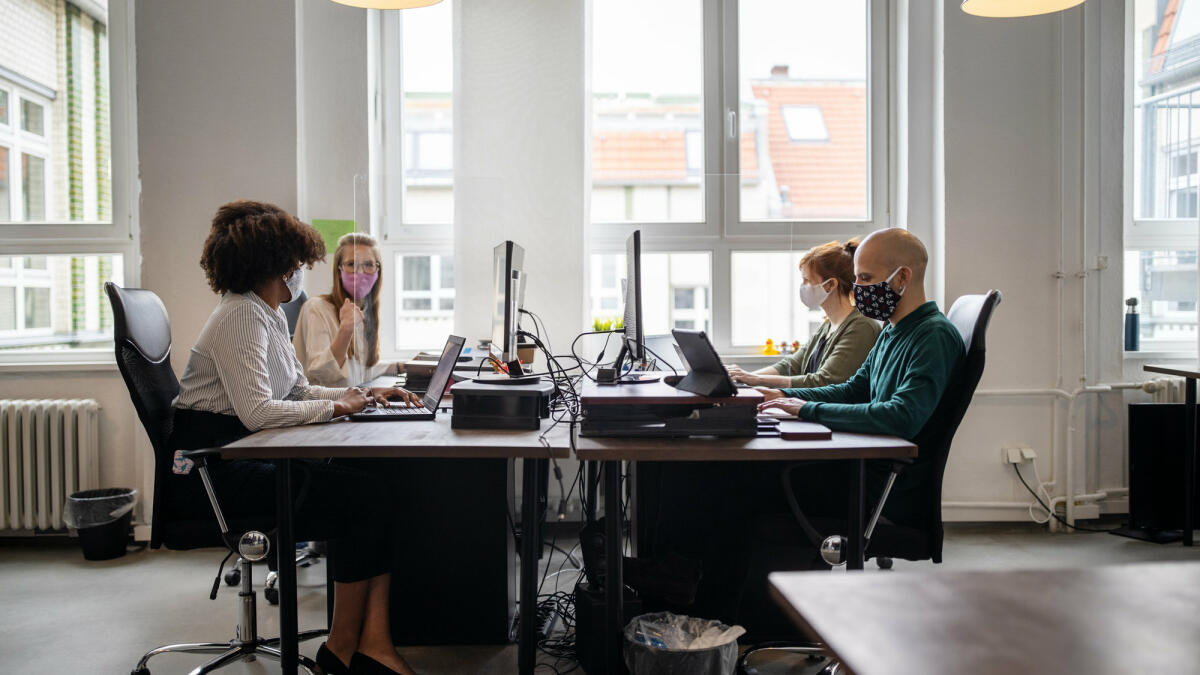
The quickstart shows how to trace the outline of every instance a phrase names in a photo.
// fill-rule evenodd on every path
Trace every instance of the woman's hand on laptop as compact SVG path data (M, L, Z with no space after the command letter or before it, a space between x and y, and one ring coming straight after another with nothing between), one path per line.
M346 389L340 398L334 402L334 410L333 417L338 417L358 412L364 409L368 402L367 394L363 388L351 387Z
M792 416L798 416L799 410L803 407L806 401L796 398L776 398L773 400L767 401L758 405L758 410L761 411L772 409L780 410Z
M386 407L390 406L393 398L403 403L408 406L423 407L422 398L405 389L396 387L376 387L369 390L369 396L379 405Z

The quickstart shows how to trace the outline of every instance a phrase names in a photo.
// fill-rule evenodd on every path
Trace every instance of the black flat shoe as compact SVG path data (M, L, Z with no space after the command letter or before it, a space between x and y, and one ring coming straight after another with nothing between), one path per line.
M328 649L324 642L319 648L314 659L325 675L349 675L351 668L343 663L333 652Z
M353 675L398 675L399 671L393 670L370 657L360 652L356 652L352 658L349 672Z

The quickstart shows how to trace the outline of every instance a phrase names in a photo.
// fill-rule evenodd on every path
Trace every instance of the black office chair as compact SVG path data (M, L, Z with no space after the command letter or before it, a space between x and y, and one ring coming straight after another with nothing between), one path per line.
M170 363L171 336L168 315L160 299L151 291L140 289L123 289L110 281L103 285L113 307L115 355L117 363L139 417L152 444L155 459L154 492L152 507L151 548L165 547L175 550L225 546L237 559L237 567L240 571L239 619L234 639L224 642L181 643L159 647L145 654L132 671L133 675L149 675L148 659L159 654L170 652L220 654L214 660L191 671L192 675L208 673L236 661L261 655L279 659L278 640L262 638L257 634L256 605L251 563L266 558L269 547L267 533L274 525L274 514L242 518L226 519L220 509L205 462L207 456L216 455L217 449L196 450L184 454L195 461L216 518L189 519L174 517L166 508L174 455L168 443L173 423L172 403L179 391L179 384ZM327 630L301 632L299 639L305 640L327 635ZM302 656L301 664L311 672L316 672L316 663ZM215 599L219 584L215 584L209 598Z
M940 401L933 418L946 420L942 426L923 428L914 441L920 454L917 460L892 461L882 493L867 522L864 534L865 555L883 569L892 568L893 559L942 561L944 532L941 507L942 481L953 438L968 408L985 366L986 332L992 313L1001 300L1001 292L993 289L984 295L965 295L955 301L947 316L961 334L966 350L964 362L955 374ZM784 471L784 489L793 514L785 532L801 544L816 547L825 563L836 566L844 563L845 538L837 534L821 535L845 529L845 520L826 518L809 518L802 513L791 489L790 472L794 466ZM913 470L928 471L925 487L918 496L921 511L920 522L904 525L881 520L885 505L898 476L909 467ZM821 645L813 643L762 643L746 650L738 661L738 673L754 673L747 661L753 654L768 651L780 651L817 656L826 653ZM835 674L840 666L831 660L822 673ZM785 527L775 519L769 527Z
M289 337L293 337L296 329L301 308L308 299L306 292L301 290L298 296L289 302L283 303L279 306L283 309L287 321Z

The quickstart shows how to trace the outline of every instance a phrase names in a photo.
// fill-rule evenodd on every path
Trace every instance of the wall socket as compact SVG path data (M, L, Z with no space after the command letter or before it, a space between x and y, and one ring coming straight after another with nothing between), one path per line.
M1033 448L1025 444L1016 444L1002 447L1002 463L1018 465L1036 460L1037 455Z

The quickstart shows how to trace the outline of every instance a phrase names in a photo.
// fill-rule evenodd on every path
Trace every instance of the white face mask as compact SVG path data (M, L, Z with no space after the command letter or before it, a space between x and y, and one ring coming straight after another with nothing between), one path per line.
M799 291L800 298L802 303L811 310L815 310L819 309L824 301L831 295L832 291L825 290L824 285L831 280L827 279L819 285L802 284Z
M286 286L291 295L288 302L297 298L302 290L304 275L304 267L301 266L289 277L285 281Z

